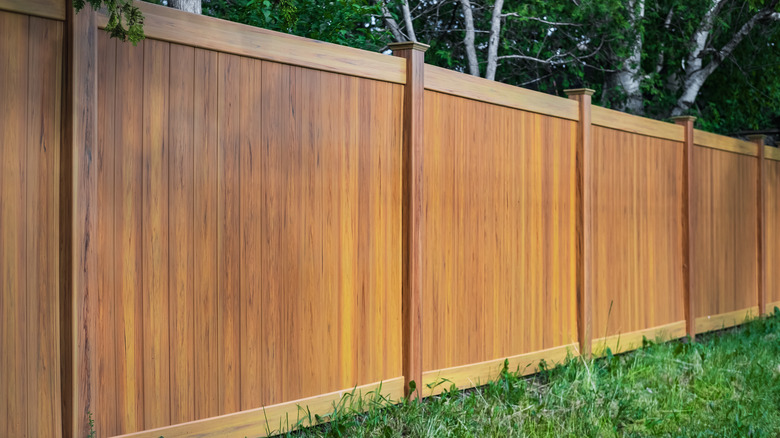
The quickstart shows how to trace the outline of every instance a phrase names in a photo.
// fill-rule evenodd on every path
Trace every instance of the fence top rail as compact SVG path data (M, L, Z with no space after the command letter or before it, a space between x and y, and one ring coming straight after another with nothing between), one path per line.
M764 146L765 150L765 158L769 160L778 161L780 161L780 148L778 147L766 146L767 145Z
M758 156L758 146L754 143L734 138L711 133L699 130L694 130L694 144L698 146L735 153L743 155L754 156Z
M684 142L685 129L683 126L642 117L629 114L597 106L593 106L591 111L592 125L653 137L680 142Z
M0 10L40 17L64 21L66 18L66 5L65 0L0 0Z
M576 101L480 78L478 77L426 64L424 74L424 87L428 90L498 105L532 112L577 121L579 118L578 105Z
M162 6L141 2L135 2L144 15L144 34L149 38L206 49L319 70L401 84L406 82L406 61L402 58L357 49L286 34L201 15L193 14ZM104 28L107 23L107 14L99 13L97 19L99 28Z

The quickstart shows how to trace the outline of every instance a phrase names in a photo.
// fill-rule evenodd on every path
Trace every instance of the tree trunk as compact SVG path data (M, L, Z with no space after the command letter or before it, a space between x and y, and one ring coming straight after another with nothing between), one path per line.
M475 46L475 30L474 26L472 8L469 0L461 0L462 11L464 16L465 28L464 42L470 74L476 76L480 76L478 63Z
M501 16L504 0L495 0L491 22L491 28L489 40L487 65L485 78L491 80L495 80L495 76L496 72L498 59L497 54L500 39L501 25Z
M641 68L643 45L643 40L640 30L641 22L644 18L645 12L645 0L630 0L628 4L629 21L635 32L634 40L630 44L629 56L623 63L619 71L614 74L614 83L622 89L625 95L625 99L621 104L617 105L617 109L640 115L644 115L644 102L641 90Z
M201 0L169 0L169 6L187 12L198 14L202 14L202 7Z

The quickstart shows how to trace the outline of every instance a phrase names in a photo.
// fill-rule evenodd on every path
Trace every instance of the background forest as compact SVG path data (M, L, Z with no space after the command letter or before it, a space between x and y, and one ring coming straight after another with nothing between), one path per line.
M425 60L431 64L560 96L566 88L588 87L596 89L595 102L603 106L659 119L685 114L698 115L697 127L732 136L748 130L776 134L780 119L780 0L170 0L171 6L196 3L202 14L315 39L375 51L386 51L389 42L412 40L431 45ZM121 5L127 0L110 0ZM165 4L169 1L153 0Z

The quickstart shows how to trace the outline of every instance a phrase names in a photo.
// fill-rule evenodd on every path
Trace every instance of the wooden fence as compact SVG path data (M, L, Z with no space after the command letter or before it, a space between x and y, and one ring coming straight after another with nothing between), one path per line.
M780 305L780 272L780 231L769 225L780 221L780 153L759 138L747 142L694 130L690 117L668 124L591 106L590 90L569 90L570 99L558 98L423 64L425 45L395 44L393 57L303 39L142 3L147 39L136 46L111 40L102 30L106 17L86 11L75 16L63 0L0 0L0 195L0 436L88 436L92 417L97 436L255 436L294 425L303 414L326 414L349 393L399 400L414 380L418 396L429 396L451 386L472 387L495 377L508 358L511 368L533 373L541 360L554 363L572 355L632 350L645 338L673 339L737 324Z

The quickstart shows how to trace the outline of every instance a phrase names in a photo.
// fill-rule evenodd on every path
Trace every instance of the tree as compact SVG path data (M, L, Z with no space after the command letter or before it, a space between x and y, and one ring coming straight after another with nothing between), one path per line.
M188 12L197 14L201 14L202 8L201 0L168 0L170 6L177 9Z

